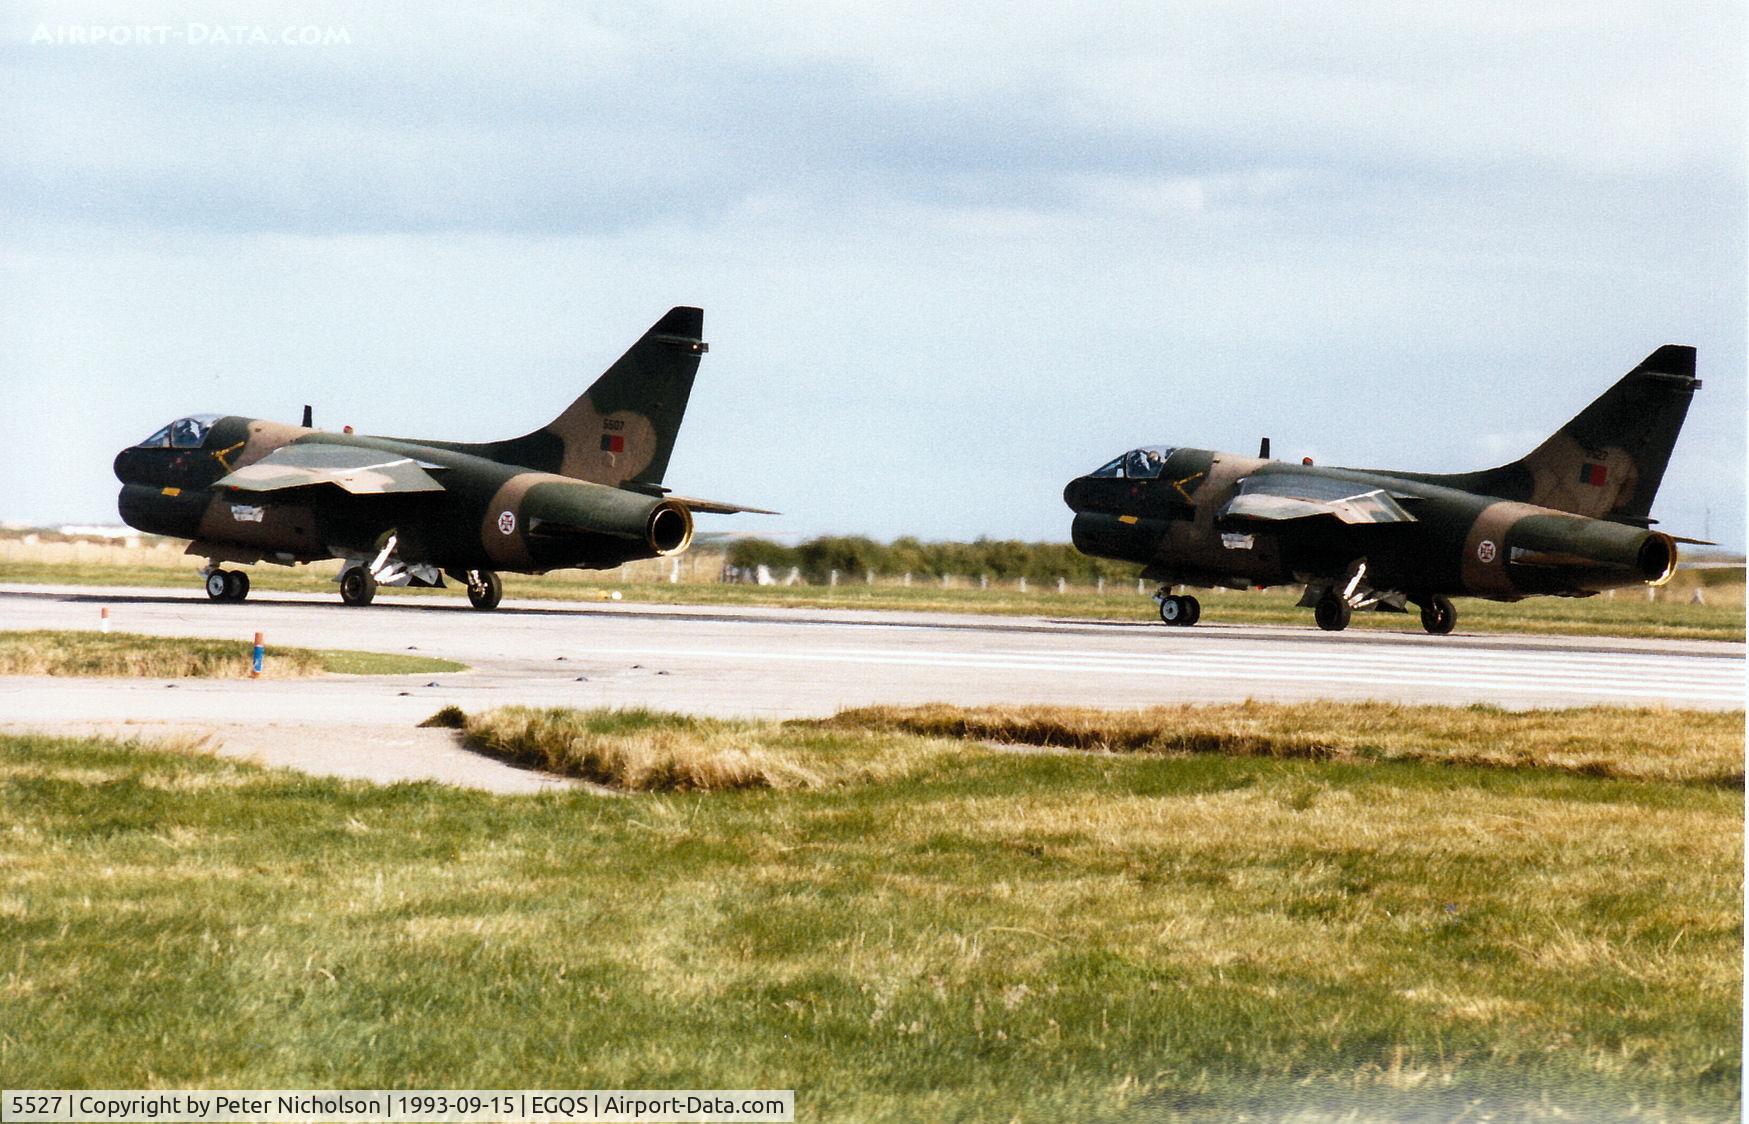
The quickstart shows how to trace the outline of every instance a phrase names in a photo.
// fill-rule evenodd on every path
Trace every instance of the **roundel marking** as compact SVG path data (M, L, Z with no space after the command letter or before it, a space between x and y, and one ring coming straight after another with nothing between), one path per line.
M1483 540L1478 544L1476 552L1478 560L1485 564L1493 562L1497 555L1496 544L1491 540Z
M507 536L514 533L516 525L516 519L514 513L509 510L505 510L498 516L497 525L501 533Z

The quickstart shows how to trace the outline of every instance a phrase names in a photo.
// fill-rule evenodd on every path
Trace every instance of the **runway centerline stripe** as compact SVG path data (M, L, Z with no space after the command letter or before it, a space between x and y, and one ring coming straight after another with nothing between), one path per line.
M1178 667L1169 668L1108 666L1067 662L1051 663L970 657L939 658L956 654L912 655L896 652L792 652L722 648L704 649L675 649L648 647L590 648L591 654L694 659L928 667L957 670L1005 670L1035 672L1073 672L1100 675L1142 676L1166 679L1234 679L1230 668ZM1606 685L1588 677L1567 681L1449 677L1395 674L1383 678L1374 674L1356 675L1315 668L1259 665L1249 671L1281 674L1281 679L1258 678L1265 686L1291 686L1309 681L1370 686L1436 686L1521 693L1542 692L1584 696L1717 701L1740 697L1735 689L1694 687L1686 683L1650 684L1640 681Z

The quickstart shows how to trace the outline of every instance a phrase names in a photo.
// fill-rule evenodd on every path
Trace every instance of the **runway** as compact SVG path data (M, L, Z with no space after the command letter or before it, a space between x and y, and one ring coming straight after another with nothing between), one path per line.
M458 599L384 598L366 609L346 608L327 595L267 594L238 605L209 603L200 592L0 586L2 628L94 628L104 606L116 631L248 639L260 629L272 645L416 652L466 662L468 673L417 677L332 677L254 682L183 680L170 689L164 681L0 680L0 721L270 721L403 724L424 718L441 705L643 706L719 715L802 716L873 703L1057 703L1119 708L1192 701L1350 699L1459 704L1482 702L1515 708L1601 704L1736 708L1745 704L1744 646L1728 642L1370 632L1204 624L1175 630L1144 619L1115 623L987 616L509 601L497 614L478 614Z
M723 716L809 717L867 703L1062 704L1120 708L1193 701L1347 699L1456 704L1484 702L1515 708L1606 704L1738 709L1744 702L1745 650L1741 643L1359 632L1225 625L1212 621L1175 630L1146 619L1116 623L961 615L523 601L480 615L458 598L383 597L366 609L347 608L325 595L259 594L240 605L211 603L198 591L0 586L0 629L96 629L104 607L116 632L249 639L265 632L270 662L276 645L415 653L457 660L470 670L453 674L244 680L0 677L0 729L209 739L223 753L310 772L376 781L430 780L513 793L537 792L563 782L474 754L448 732L414 727L446 704L472 711L503 705L646 707Z

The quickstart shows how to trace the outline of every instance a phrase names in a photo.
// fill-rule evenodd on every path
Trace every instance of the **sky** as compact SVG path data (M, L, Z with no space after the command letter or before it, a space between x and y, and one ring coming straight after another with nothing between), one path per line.
M678 492L780 509L781 517L702 517L700 529L1067 540L1062 484L1133 445L1169 443L1250 453L1267 434L1277 456L1435 472L1485 467L1521 456L1662 343L1695 344L1703 382L1654 509L1664 530L1744 545L1746 259L1744 9L1739 3L1333 4L524 3L82 3L9 3L0 32L0 521L115 522L114 452L181 414L210 411L295 421L307 401L324 427L462 440L510 437L550 420L672 304L702 305L710 344L666 481Z

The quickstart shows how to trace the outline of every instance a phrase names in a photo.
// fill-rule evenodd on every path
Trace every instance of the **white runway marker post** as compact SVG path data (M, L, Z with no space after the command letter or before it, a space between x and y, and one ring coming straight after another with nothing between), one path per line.
M106 606L100 610L100 630L102 634L108 635L111 630L109 608Z

